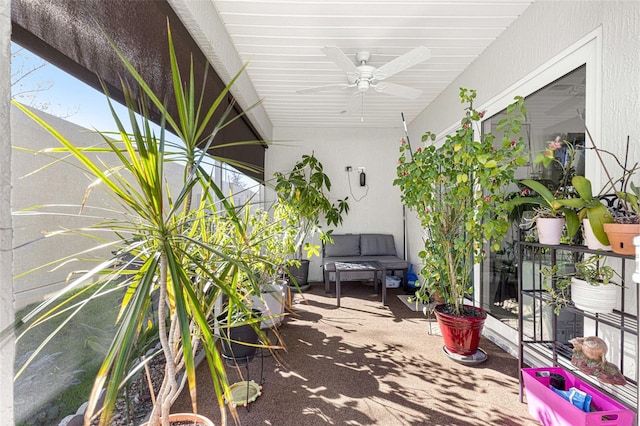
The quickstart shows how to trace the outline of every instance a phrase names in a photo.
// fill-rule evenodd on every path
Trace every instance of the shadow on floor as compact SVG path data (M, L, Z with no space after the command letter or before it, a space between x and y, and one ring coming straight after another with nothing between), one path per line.
M279 328L287 349L279 351L280 365L272 355L265 358L263 394L248 408L238 407L239 417L243 425L448 425L538 425L528 414L526 404L519 403L518 364L515 359L484 338L480 346L489 354L489 358L482 366L470 367L455 363L443 354L441 337L429 333L429 326L436 327L422 313L411 311L395 296L403 291L389 288L386 307L382 306L379 295L374 294L372 288L349 282L343 291L340 308L335 307L335 296L324 294L324 285L316 284L307 292L294 298L293 312ZM210 382L207 367L204 362L198 369L198 411L208 416L219 426L220 415ZM171 411L190 410L190 402L185 391ZM257 358L251 365L252 379L259 380L259 362ZM236 369L229 371L231 383L241 380Z

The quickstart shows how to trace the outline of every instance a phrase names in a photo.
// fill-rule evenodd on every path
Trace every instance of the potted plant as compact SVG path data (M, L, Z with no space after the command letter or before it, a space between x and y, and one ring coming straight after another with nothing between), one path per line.
M327 192L331 190L331 182L318 158L313 154L303 155L288 173L277 172L274 174L276 183L275 188L277 198L276 215L287 223L290 232L286 237L294 255L293 261L289 262L289 269L297 286L302 289L308 287L308 266L310 257L320 255L320 247L307 240L317 232L322 243L330 241L331 229L324 229L322 221L328 226L337 226L343 222L343 216L349 212L348 197L338 199L336 204L329 200ZM303 252L306 252L306 259L303 258Z
M618 198L618 208L615 212L613 223L605 223L603 226L611 245L612 250L617 254L632 255L635 253L635 247L633 243L633 239L640 234L640 187L635 186L632 182L628 182L630 193L624 190L615 192Z
M231 366L246 365L255 358L258 348L261 347L260 340L266 336L256 328L255 324L261 322L264 317L263 312L259 309L254 308L247 312L245 310L237 311L234 307L224 306L222 314L218 315L215 320L210 321L210 325L217 331L221 338L220 346L223 359ZM252 302L250 299L244 301L251 306Z
M562 308L572 302L577 308L594 313L610 313L615 309L619 295L619 286L612 281L616 273L612 267L603 263L607 259L601 255L586 255L583 260L575 262L573 271L560 272L558 266L546 267L541 270L541 274L550 280L545 281L543 287L551 297L555 313L559 314Z
M519 97L507 109L508 117L500 121L498 129L506 132L499 142L492 133L485 134L478 140L474 139L473 125L481 119L482 114L471 107L477 91L460 88L460 99L466 106L460 129L448 136L440 146L434 146L435 135L427 131L422 137L424 145L414 150L406 139L401 142L399 163L394 184L400 187L404 204L416 213L427 234L424 249L418 254L423 264L420 273L424 279L424 285L417 290L415 298L427 304L431 295L439 291L445 302L435 307L447 350L453 353L467 355L476 352L486 312L477 306L465 304L464 297L472 292L471 282L474 265L480 262L486 254L482 244L489 243L491 250L499 250L501 241L509 227L506 186L514 182L515 170L526 163L526 157L522 156L523 145L520 138L516 138L525 117L524 99ZM461 326L462 330L449 331L446 322Z
M204 97L195 93L192 68L184 86L177 63L169 27L168 34L173 83L179 117L172 117L162 101L157 97L114 44L116 50L138 85L145 98L135 98L130 87L123 86L129 111L130 132L112 108L117 133L101 133L106 147L79 148L28 109L16 103L19 108L50 132L62 146L49 150L73 157L94 179L82 204L91 200L91 193L102 187L118 203L113 218L109 217L89 228L65 232L96 233L96 250L112 248L113 256L105 259L35 309L29 317L33 327L67 310L72 318L85 303L63 296L78 289L92 289L94 299L121 287L125 289L115 334L94 383L85 416L86 424L98 418L101 424L108 424L121 390L131 376L143 369L147 362L137 358L135 348L144 337L153 317L157 319L157 338L161 349L152 356L164 359L163 380L157 393L149 424L169 426L171 405L187 383L196 414L196 353L202 351L207 361L224 425L227 417L224 401L230 394L224 364L209 321L215 314L216 302L222 298L227 300L228 312L243 312L248 315L252 308L243 302L259 292L259 284L252 273L259 264L274 264L268 256L257 254L255 247L262 247L262 239L251 238L239 215L240 209L227 199L203 165L204 152L209 148L221 123L210 133L204 133L215 111L228 94L229 85L207 106L203 105ZM166 164L179 160L184 167L183 181L177 191L167 191ZM160 113L162 124L159 131L153 131L148 116L147 102L151 102ZM227 232L228 227L241 236L242 245L230 245ZM117 158L116 164L111 166L94 157L95 153ZM168 141L165 126L170 127L181 141L175 145ZM196 186L203 192L195 200L191 200ZM260 333L258 320L252 320L255 329ZM114 239L105 241L100 235L111 235ZM235 408L231 407L231 414L237 419ZM141 118L134 116L134 111L140 112ZM15 375L20 375L28 362Z
M286 237L290 232L281 217L272 215L267 210L259 209L246 209L246 220L253 236L262 240L262 244L258 253L259 255L268 254L274 263L264 264L259 264L255 272L257 280L260 284L260 295L254 295L252 299L252 306L263 312L263 318L261 322L261 328L268 328L278 327L284 320L289 302L289 286L287 280L283 278L286 273L283 268L291 251Z
M250 286L252 281L259 284L259 291L254 292L244 303L255 311L261 312L260 321L260 327L264 329L278 326L284 320L288 291L288 284L282 277L284 272L283 267L290 252L286 237L289 231L281 219L270 211L260 208L253 207L242 209L242 215L238 215L242 220L241 229L246 230L242 234L224 218L221 224L219 220L212 226L216 229L226 228L224 234L228 245L238 252L249 249L249 256L261 259L268 256L269 262L252 262L251 281L247 275L243 278ZM236 321L224 321L231 325ZM247 245L247 241L252 243Z
M613 217L610 211L601 200L601 194L594 197L590 180L582 176L574 176L572 179L572 184L578 196L574 201L572 205L578 210L578 220L583 224L585 241L588 248L592 249L611 250L608 238L604 230L604 224L613 222Z
M524 179L519 182L528 188L522 191L521 196L513 198L509 202L512 208L522 205L534 205L535 217L539 242L545 244L556 245L560 243L564 226L566 225L568 238L573 237L578 231L580 224L578 217L574 209L577 202L571 188L570 183L575 171L573 167L576 150L572 143L558 139L548 143L547 149L542 153L537 155L534 161L536 164L541 163L545 168L553 166L560 170L560 177L559 182L546 181L542 182L531 179ZM568 154L561 159L555 153L561 149ZM533 195L530 190L534 191Z
M546 167L554 165L562 171L560 181L551 188L548 181L523 180L522 184L535 191L540 196L532 198L527 188L520 196L513 199L512 203L515 207L530 204L544 207L537 210L537 216L552 217L562 215L566 217L568 236L573 238L581 222L584 228L586 244L589 248L611 250L607 229L617 228L619 224L635 224L628 227L623 226L622 237L614 237L613 250L619 253L622 247L626 248L625 254L632 254L634 249L632 242L633 236L640 234L638 196L640 194L630 178L638 168L637 162L632 168L627 168L627 160L622 164L615 154L597 147L588 129L585 130L591 145L583 149L593 149L606 176L606 183L596 196L593 192L591 181L583 176L575 175L573 167L576 149L570 142L557 139L549 144L548 148L536 157L535 162L541 163ZM610 155L623 171L622 177L613 180L602 157L602 153ZM610 192L618 198L613 203L605 204ZM560 241L557 237L554 241L540 240L551 245ZM566 155L557 155L559 149L564 149ZM620 242L619 238L625 238L629 239ZM619 182L620 190L615 188Z
M616 253L630 255L634 254L635 250L633 243L633 238L640 234L640 189L630 180L639 168L637 161L632 167L628 167L629 140L627 138L626 156L623 164L614 153L598 148L595 143L588 129L585 129L587 136L603 170L606 178L605 188L600 193L606 195L609 190L617 197L612 204L607 207L612 218L607 217L600 223L596 220L591 226L595 234L600 234L599 241L611 244L611 249ZM613 179L602 156L602 152L610 155L622 170L621 178ZM602 233L606 233L606 238L602 238ZM616 190L617 184L621 186Z

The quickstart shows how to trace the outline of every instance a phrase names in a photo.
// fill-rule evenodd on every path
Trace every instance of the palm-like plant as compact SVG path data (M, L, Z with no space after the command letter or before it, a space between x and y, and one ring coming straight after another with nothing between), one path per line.
M169 48L178 117L172 117L165 106L120 51L114 47L146 97L161 113L162 121L159 131L154 132L149 122L147 102L136 100L128 86L124 87L131 130L127 131L123 122L109 102L118 133L101 134L106 148L79 148L28 109L16 105L51 133L62 145L54 151L70 154L96 179L86 194L97 187L104 187L120 206L119 218L106 220L89 229L94 232L107 231L116 236L115 240L99 247L111 247L115 254L69 284L57 295L40 305L30 316L35 326L64 311L78 312L84 304L74 300L59 302L66 293L86 285L98 289L93 297L98 297L116 287L127 287L119 312L117 330L94 384L85 418L86 423L100 415L100 424L107 424L122 386L143 364L136 366L136 344L149 328L154 315L158 318L158 337L165 362L164 378L149 423L169 425L169 410L186 383L189 388L194 412L196 412L195 354L199 347L204 351L221 412L222 424L226 423L225 397L230 395L225 368L209 323L214 314L215 301L227 299L227 315L252 312L248 300L261 292L253 271L260 268L274 270L278 263L259 253L263 241L250 231L238 208L224 196L207 171L203 159L218 130L227 123L224 118L211 133L204 132L235 78L210 106L204 107L204 96L196 93L192 66L184 87L169 28ZM178 160L184 166L183 183L177 192L169 193L165 165ZM110 167L91 157L96 151L116 155L117 166ZM167 139L166 127L170 127L178 136L181 144L173 145ZM103 407L96 405L103 388L105 392ZM203 192L196 201L192 200L196 186ZM260 333L258 319L253 319L254 328ZM136 117L134 110L140 110L142 119Z

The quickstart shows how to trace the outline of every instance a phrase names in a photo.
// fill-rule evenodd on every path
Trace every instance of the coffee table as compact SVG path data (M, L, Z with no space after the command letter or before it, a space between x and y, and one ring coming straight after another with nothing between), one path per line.
M382 296L382 304L386 306L386 269L379 261L348 261L346 262L334 262L333 264L335 269L336 279L336 299L337 307L340 307L341 283L340 274L343 272L373 272L374 287L377 287L378 272L381 274ZM325 290L327 293L330 291L328 278L325 283ZM327 270L327 273L332 272L330 266Z

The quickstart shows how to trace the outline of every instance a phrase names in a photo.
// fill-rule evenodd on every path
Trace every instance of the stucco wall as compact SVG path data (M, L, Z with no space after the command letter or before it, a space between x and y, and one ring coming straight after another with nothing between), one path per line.
M403 132L399 129L372 129L364 127L335 129L325 128L274 128L274 144L267 150L265 178L272 177L275 171L287 172L302 155L314 153L323 164L325 171L332 183L330 194L332 201L349 196L350 213L344 218L343 225L335 229L334 233L386 233L394 235L398 255L402 257L403 243L402 205L398 188L392 185L395 174L399 142ZM310 266L310 281L322 281L320 258L314 257ZM359 186L358 167L365 167L367 189ZM266 201L273 201L274 196L272 191L266 191ZM349 174L345 170L346 165L353 168Z
M594 72L599 76L598 102L594 125L599 147L610 150L623 159L624 145L628 134L631 141L629 160L634 162L640 159L640 128L634 124L640 115L640 30L640 1L554 1L538 0L524 12L522 16L474 62L430 105L409 125L411 140L419 140L421 134L428 129L439 134L458 122L462 112L458 99L458 87L476 88L478 92L476 107L482 109L483 105L545 66L548 62L597 29L601 28L601 56L597 70L587 68L587 73ZM412 216L409 221L409 234L414 236L409 240L411 260L416 261L416 251L421 245L419 224ZM594 187L602 186L601 182L594 182Z
M0 418L6 424L13 424L13 386L12 382L13 372L14 343L13 334L5 335L6 329L10 330L14 315L13 298L12 267L12 230L10 210L11 170L11 133L3 130L0 134L0 390ZM10 62L10 35L11 31L10 14L10 0L0 0L0 123L8 123L10 119L10 83L11 79Z
M75 159L69 158L61 162L53 162L59 155L32 152L60 146L59 142L40 126L16 107L12 106L11 130L14 148L11 153L12 159L12 201L14 237L14 293L17 310L29 303L37 302L61 288L73 272L87 270L111 255L112 247L97 251L83 252L100 244L94 239L86 237L87 231L44 238L54 232L64 230L75 230L118 217L123 208L99 185L90 192L79 216L81 206L92 179ZM105 147L102 137L93 131L43 112L36 111L46 122L79 147L96 146ZM182 166L176 162L165 165L165 173L169 180L173 194L177 193L182 180ZM113 154L99 153L92 156L102 164L111 165L119 164ZM113 234L102 232L95 234L105 241L116 239ZM54 212L57 214L29 214L37 206L39 212ZM64 263L40 267L67 257ZM114 125L102 130L107 131L114 129ZM202 191L196 188L196 194Z
M90 195L82 218L77 216L87 188L91 181L89 176L84 173L73 159L53 164L53 156L45 154L37 154L19 149L40 150L61 145L53 137L16 107L12 106L11 127L13 145L17 148L12 150L13 176L12 208L14 212L14 265L16 306L19 308L27 304L39 301L61 287L72 271L85 270L93 266L89 259L99 259L110 254L106 251L79 255L80 252L96 245L95 241L81 236L58 236L43 238L53 232L67 229L71 230L99 222L104 217L113 217L112 213L94 207L106 208L114 202L100 189L93 191ZM52 126L79 146L101 145L101 139L98 135L74 124L45 113L37 112ZM16 215L20 210L41 206L40 212L65 212L66 216L59 214L52 215L38 214ZM51 265L23 276L19 275L66 256L72 256L63 266ZM102 153L99 157L108 162L108 157ZM113 237L109 235L102 235L106 240Z

